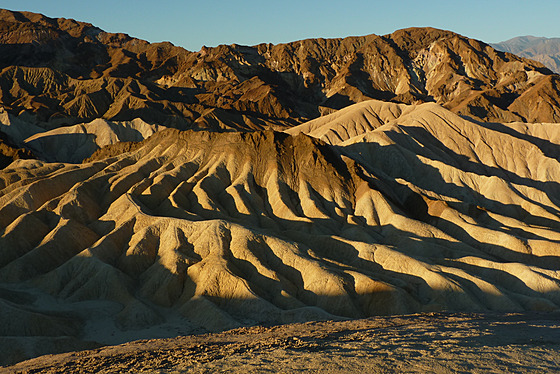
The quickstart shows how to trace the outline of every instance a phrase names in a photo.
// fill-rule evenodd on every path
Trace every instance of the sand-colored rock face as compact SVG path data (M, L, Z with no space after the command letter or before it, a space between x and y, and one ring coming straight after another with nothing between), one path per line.
M8 147L9 143L14 150L10 153L5 151L6 156L15 152L17 144L20 148L21 159L26 154L28 159L32 154L43 160L61 162L79 163L90 156L96 151L106 146L122 142L140 142L154 133L167 127L154 124L149 124L138 118L131 121L109 121L102 119L96 119L90 122L67 126L62 126L51 129L46 129L34 123L24 116L14 116L0 108L0 135Z
M363 103L294 129L292 134L276 132L221 133L163 130L141 143L102 150L82 165L19 160L0 172L0 296L8 306L2 324L17 315L25 316L26 324L12 325L10 335L51 336L54 331L86 341L114 343L136 338L225 329L244 325L433 311L551 311L560 307L560 223L558 213L560 137L556 124L479 124L462 118L433 103L411 106L373 101Z
M144 140L154 133L166 127L149 124L140 119L136 119L132 121L116 122L112 122L101 119L97 119L88 123L55 128L55 129L34 134L23 141L24 144L35 151L35 153L50 161L57 161L79 163L85 158L89 157L97 150L106 146L121 142L138 142Z

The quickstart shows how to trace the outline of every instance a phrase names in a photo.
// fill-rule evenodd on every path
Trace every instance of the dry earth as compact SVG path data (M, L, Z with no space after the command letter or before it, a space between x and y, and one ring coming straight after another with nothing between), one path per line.
M486 121L560 122L560 78L537 62L495 50L488 44L447 31L428 28L409 28L384 36L372 35L334 39L311 39L276 45L262 44L256 46L224 45L192 52L168 43L151 43L122 34L107 33L90 24L62 18L51 18L35 13L0 10L0 106L19 119L38 125L46 130L88 122L100 118L110 121L130 121L139 117L147 123L172 127L209 129L214 131L283 129L358 102L373 99L411 104L421 102L436 102L457 113Z
M40 357L1 369L0 373L195 373L235 372L249 373L286 372L356 373L372 372L385 373L560 373L560 314L452 314L432 313L430 314L372 318L364 320L315 322L271 327L257 327L243 328L217 334L178 337L174 339L139 341L87 351Z
M536 62L495 50L486 44L446 31L424 28L403 29L389 35L307 40L278 45L222 46L190 52L167 43L152 44L121 34L109 34L89 24L0 9L0 165L7 166L0 171L0 346L0 363L10 364L40 355L123 343L140 339L215 332L251 326L445 311L494 313L558 312L560 305L560 131L560 77ZM473 340L472 356L492 354ZM488 322L501 336L504 329L496 321ZM377 319L387 325L372 335L400 319ZM285 347L298 346L296 340L286 340ZM448 317L435 317L436 328ZM394 331L397 340L404 327Z
M225 133L167 130L158 132L141 143L125 143L102 150L81 165L19 159L0 172L0 333L3 345L11 348L0 356L4 363L95 344L117 344L136 339L218 331L247 326L439 311L488 312L558 311L560 304L560 232L558 191L560 140L557 124L479 123L461 117L433 103L409 105L372 101L361 103L289 130L290 134L277 132Z
M528 36L521 36L512 39L491 45L498 50L505 51L530 59L541 62L555 73L560 74L560 38L551 38Z

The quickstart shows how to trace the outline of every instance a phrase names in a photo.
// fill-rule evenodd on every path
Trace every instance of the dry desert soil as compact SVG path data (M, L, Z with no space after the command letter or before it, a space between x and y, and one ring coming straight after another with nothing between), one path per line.
M86 351L44 356L0 369L0 373L186 373L241 372L245 373L286 372L356 373L365 372L388 373L398 372L419 373L549 373L560 372L560 313L500 314L429 313L403 316L377 317L358 320L312 322L270 327L247 327L216 334L195 335L166 339L143 340Z
M168 43L150 43L122 34L110 34L88 23L0 9L0 366L0 372L35 373L327 372L544 373L559 372L560 256L560 77L541 63L496 50L486 43L443 30L413 27L389 34L250 46L226 45L191 52Z

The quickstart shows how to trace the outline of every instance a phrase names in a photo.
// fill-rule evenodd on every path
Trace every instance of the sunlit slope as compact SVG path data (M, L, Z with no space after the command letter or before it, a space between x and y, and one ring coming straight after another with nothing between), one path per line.
M536 124L516 123L506 124L473 122L431 103L409 106L373 101L359 104L292 129L291 133L304 132L334 144L340 152L354 159L375 177L393 186L391 192L394 199L402 204L413 203L416 217L453 233L462 241L472 243L471 233L466 228L472 226L476 232L482 227L510 234L505 236L499 233L500 240L515 241L529 253L555 254L556 246L545 240L559 227L558 216L558 160L560 156L558 124ZM458 229L452 230L448 220L454 221ZM480 239L479 243L496 244L491 240ZM444 219L442 215L453 214Z
M89 122L100 117L112 122L130 121L137 118L168 127L210 129L220 131L285 129L349 105L372 99L405 103L436 102L455 112L485 121L560 122L560 77L537 62L499 51L484 43L452 32L425 27L397 30L391 34L329 39L315 38L274 45L267 43L254 46L222 45L191 52L167 42L151 43L120 33L107 33L91 24L63 18L51 18L40 14L0 9L0 106L11 114L32 119L46 129Z
M19 159L0 173L0 281L6 290L36 290L82 317L68 334L104 341L89 331L98 315L85 312L98 303L112 303L105 313L117 330L138 329L166 322L170 311L192 329L218 330L252 323L281 323L314 319L408 313L439 310L470 311L556 310L560 304L560 224L558 219L559 141L555 124L481 124L470 122L432 103L411 107L376 103L355 105L356 119L348 109L330 117L334 146L301 133L296 136L278 132L224 133L161 131L140 144L104 149L82 166ZM54 327L62 322L44 304L21 297L9 297L13 317L26 310L27 326L46 317ZM308 126L311 130L327 134L321 126Z
M323 116L287 130L284 132L294 135L303 133L322 140L330 144L338 144L353 137L367 133L381 126L394 121L409 112L414 112L417 106L413 105L398 104L390 102L386 102L375 100L370 100L364 102L352 105L328 115Z

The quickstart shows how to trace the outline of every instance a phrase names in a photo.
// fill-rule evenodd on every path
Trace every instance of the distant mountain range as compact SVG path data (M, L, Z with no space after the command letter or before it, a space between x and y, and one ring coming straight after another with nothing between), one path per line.
M10 143L30 150L43 159L61 161L79 161L110 141L137 141L153 131L153 126L228 131L283 130L355 103L372 99L408 104L435 102L458 114L482 121L560 122L560 78L536 62L496 50L484 43L447 31L430 28L410 28L382 36L372 35L339 39L311 39L276 45L264 44L255 46L225 45L192 52L168 43L150 43L122 34L107 33L91 24L62 18L56 19L34 13L0 10L0 106L6 118L0 128ZM76 141L61 148L59 138L69 130ZM125 130L116 130L115 123L126 123Z
M560 74L560 38L551 38L528 36L521 36L499 43L491 44L491 46L498 50L512 53L520 56L538 61L542 63L556 73Z
M305 40L285 44L248 46L224 45L192 52L165 42L153 44L122 34L109 34L90 24L29 13L0 10L0 349L0 366L43 354L89 348L134 340L221 331L238 327L445 311L493 312L560 311L560 77L541 64L451 32L429 28L402 29L389 35ZM116 362L128 370L126 359Z

